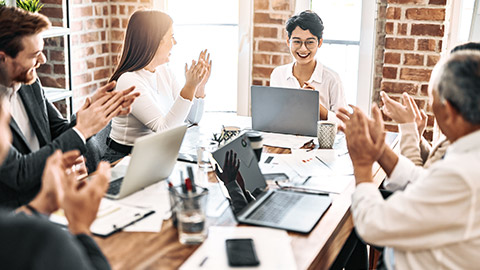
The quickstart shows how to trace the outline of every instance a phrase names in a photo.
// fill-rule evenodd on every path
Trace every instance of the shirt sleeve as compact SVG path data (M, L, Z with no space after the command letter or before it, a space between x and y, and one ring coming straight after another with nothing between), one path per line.
M400 155L397 163L390 176L385 179L384 187L388 190L393 191L399 190L403 190L408 184L414 182L425 174L426 170L422 167L417 166L410 160L404 156Z
M332 121L336 121L334 122L340 123L340 121L336 116L336 112L341 108L346 108L347 104L343 85L338 75L336 75L329 89L330 105L328 109L328 113L327 120Z
M417 127L415 121L410 123L403 123L398 125L400 134L400 153L404 156L411 160L415 165L419 166L423 166L424 162L422 158L420 144L420 139L418 134Z
M203 117L204 107L204 99L202 98L194 98L193 103L193 104L190 109L190 111L187 117L187 121L192 124L198 124L202 118Z
M152 87L140 78L132 76L124 76L119 78L117 85L120 89L122 84L135 85L137 90L140 94L132 105L132 109L131 114L137 118L142 123L153 131L157 132L165 129L183 124L190 110L192 102L178 95L169 111L164 113L162 109L154 100L155 100L152 95Z
M352 198L352 211L355 227L362 239L371 244L396 248L403 250L420 250L453 243L468 236L468 228L475 216L474 202L471 189L466 181L462 178L461 173L444 168L436 167L436 169L417 182L408 186L405 191L398 191L391 195L387 200L383 200L375 185L371 183L363 183L357 186Z

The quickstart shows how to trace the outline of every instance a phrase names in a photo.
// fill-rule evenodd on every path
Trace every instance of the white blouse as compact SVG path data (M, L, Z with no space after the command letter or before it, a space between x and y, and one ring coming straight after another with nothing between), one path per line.
M347 107L347 104L343 86L339 76L336 72L326 67L317 60L316 61L316 66L311 78L307 81L314 86L315 90L319 92L319 104L323 105L328 111L328 120L337 120L335 113L339 108ZM302 88L293 74L293 66L295 62L277 67L273 71L270 78L270 86L274 87L297 88Z
M113 118L110 138L118 143L126 145L133 145L136 138L177 126L183 123L187 120L191 123L198 123L203 115L204 100L200 99L194 98L193 102L183 98L180 95L181 88L166 63L156 68L154 73L148 71L144 69L132 72L127 72L121 75L117 81L116 89L126 89L133 85L136 86L135 91L141 94L133 103L131 113L125 116L120 116Z

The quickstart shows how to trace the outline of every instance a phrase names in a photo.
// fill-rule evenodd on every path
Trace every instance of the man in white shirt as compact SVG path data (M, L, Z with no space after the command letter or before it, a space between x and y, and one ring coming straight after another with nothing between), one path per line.
M390 269L476 269L480 263L478 252L480 248L480 174L478 168L480 164L480 88L480 53L470 51L453 54L438 63L432 74L429 86L429 94L432 108L441 130L452 143L443 159L437 162L427 169L416 167L409 159L397 155L385 145L382 119L379 109L375 106L373 112L374 119L369 119L355 106L353 114L342 108L337 115L345 124L342 128L346 133L348 149L353 163L357 187L352 198L352 210L356 231L363 240L374 245L387 247L384 251L385 266ZM372 180L372 165L377 160L389 177L388 184L406 189L395 192L385 201Z
M270 86L274 87L299 88L315 90L319 92L319 116L321 120L336 120L335 112L340 108L347 106L343 86L339 76L336 72L326 67L315 58L318 50L322 45L323 41L323 31L324 27L321 18L314 12L307 10L297 15L293 16L286 22L287 40L287 44L291 53L295 60L293 63L277 67L273 71L270 78Z
M130 94L133 88L122 91L111 91L115 86L114 82L101 88L91 97L84 104L70 122L62 117L56 108L45 98L45 94L36 73L36 69L47 60L42 52L44 43L42 32L50 27L50 23L46 17L40 14L27 12L21 9L2 6L0 12L0 61L7 71L9 92L7 97L9 110L12 117L10 124L13 140L10 149L0 172L0 206L15 207L29 202L36 194L40 188L42 172L47 158L57 149L65 151L77 149L83 154L87 153L86 141L104 127L115 116L128 113L131 105L137 94Z

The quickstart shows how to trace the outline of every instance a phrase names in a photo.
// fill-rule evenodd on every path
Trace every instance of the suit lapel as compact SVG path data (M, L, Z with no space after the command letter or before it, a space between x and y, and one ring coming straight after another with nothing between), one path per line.
M31 85L24 85L20 88L18 93L22 100L30 122L35 133L39 141L40 147L44 146L47 142L46 138L49 133L48 121L47 120L46 111L43 105L43 100L39 100L38 95L39 90L34 87L38 83Z
M28 153L32 152L27 141L23 133L19 127L16 122L12 117L10 121L10 127L12 131L13 139L13 144L20 152L24 153Z

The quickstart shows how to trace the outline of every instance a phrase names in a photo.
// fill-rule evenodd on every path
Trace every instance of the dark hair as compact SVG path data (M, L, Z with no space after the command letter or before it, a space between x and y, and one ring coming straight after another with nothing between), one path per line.
M466 51L457 52L450 55L440 68L438 77L433 88L437 90L441 100L448 100L453 107L458 111L467 122L475 125L480 124L480 52L471 50L464 50Z
M115 81L124 73L139 70L148 65L153 59L161 41L168 30L172 25L172 19L165 13L155 10L144 10L140 11L137 11L131 15L128 24L121 57L119 63L109 81Z
M459 51L468 50L475 50L480 51L480 43L474 42L469 42L467 43L458 45L451 50L450 53L454 53Z
M49 28L51 24L47 17L41 14L29 12L19 8L14 7L0 6L0 50L6 53L9 57L15 58L19 52L23 50L22 38L26 36L37 34Z
M293 16L287 20L286 25L286 30L289 38L291 38L292 33L298 25L302 30L309 30L312 34L318 38L318 40L322 39L324 27L323 22L319 16L314 12L310 10L306 10L298 14Z

